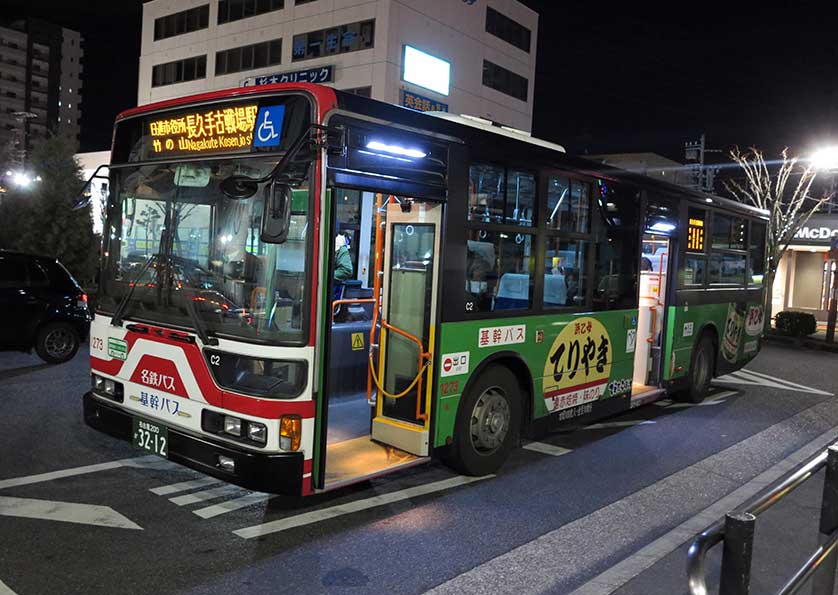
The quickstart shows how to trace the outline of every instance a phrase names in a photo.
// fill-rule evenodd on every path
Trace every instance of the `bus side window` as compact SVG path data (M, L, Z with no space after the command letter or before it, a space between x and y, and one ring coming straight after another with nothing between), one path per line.
M600 180L598 186L599 196L598 207L594 216L600 219L597 229L593 295L593 309L597 311L606 310L635 308L638 304L637 282L640 259L640 249L638 233L640 202L637 192L632 188Z

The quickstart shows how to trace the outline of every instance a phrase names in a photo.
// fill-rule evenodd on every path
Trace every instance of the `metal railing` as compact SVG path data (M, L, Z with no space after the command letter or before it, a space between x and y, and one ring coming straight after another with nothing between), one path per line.
M749 595L754 533L756 517L777 503L822 469L826 467L819 525L819 546L790 579L777 591L777 595L793 595L812 578L812 595L832 595L835 582L838 536L838 442L808 461L803 467L787 477L771 490L737 511L731 512L698 535L690 546L688 553L687 568L689 591L690 595L708 595L704 563L707 552L722 541L723 547L719 595Z

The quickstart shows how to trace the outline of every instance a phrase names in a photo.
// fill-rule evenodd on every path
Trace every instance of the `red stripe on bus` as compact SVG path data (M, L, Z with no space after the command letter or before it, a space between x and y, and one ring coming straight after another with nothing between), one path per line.
M123 362L124 361L116 359L106 360L90 355L90 366L92 370L98 371L109 375L116 376L121 369Z
M313 462L312 459L311 459L304 460L303 474L311 473L312 471Z
M243 414L270 419L277 419L283 415L290 414L297 414L304 418L313 418L315 414L315 406L314 401L286 401L271 399L263 399L224 392L224 409Z
M575 391L596 386L603 385L608 383L608 379L604 379L573 386L568 388L552 391L545 393L545 397L549 398L550 397L556 396Z

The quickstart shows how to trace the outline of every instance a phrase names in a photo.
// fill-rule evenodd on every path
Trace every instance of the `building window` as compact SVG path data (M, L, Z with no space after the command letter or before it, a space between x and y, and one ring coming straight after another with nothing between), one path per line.
M156 41L191 32L208 28L209 4L176 13L155 19L154 32L154 40Z
M282 9L284 8L284 0L220 0L218 7L218 11L217 24L222 24Z
M374 47L374 38L375 20L368 20L310 32L294 36L293 40L292 61L299 61L337 54L346 53L367 49Z
M301 5L310 3L315 1L317 0L295 0L295 5Z
M360 87L342 90L343 92L352 94L364 97L371 98L372 86L366 86L364 87Z
M277 39L216 52L215 75L222 75L279 64L281 60L281 39Z
M189 81L206 78L206 55L202 55L162 64L154 65L152 73L152 86L156 87Z
M528 82L527 78L520 75L495 64L487 60L483 60L483 85L494 89L522 101L527 101L528 93Z
M485 31L511 44L528 53L530 52L531 38L531 31L508 17L490 7L487 6Z

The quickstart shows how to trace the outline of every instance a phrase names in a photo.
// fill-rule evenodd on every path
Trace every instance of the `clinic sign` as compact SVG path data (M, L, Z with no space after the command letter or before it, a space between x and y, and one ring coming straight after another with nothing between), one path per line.
M830 245L830 240L834 237L838 237L838 215L827 214L825 215L815 215L810 218L809 221L800 228L795 235L793 243L797 244L826 246Z
M242 82L243 87L282 83L313 83L320 84L334 81L334 65L327 65L308 69L290 72L272 74L246 78Z

